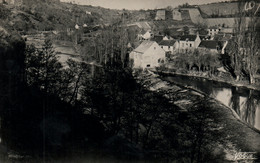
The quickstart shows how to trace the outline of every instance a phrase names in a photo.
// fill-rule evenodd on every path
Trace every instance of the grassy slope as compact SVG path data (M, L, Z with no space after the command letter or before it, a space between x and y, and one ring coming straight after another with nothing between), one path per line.
M0 17L3 23L4 24L8 24L15 30L22 31L45 30L57 30L69 28L73 28L76 22L81 25L85 23L89 25L93 25L109 23L114 19L119 17L118 11L114 10L106 9L98 7L86 6L79 6L71 4L66 3L54 2L45 2L38 0L24 0L24 4L22 6L2 5L0 7L1 11L8 12L7 17ZM90 15L86 13L87 10L93 13Z

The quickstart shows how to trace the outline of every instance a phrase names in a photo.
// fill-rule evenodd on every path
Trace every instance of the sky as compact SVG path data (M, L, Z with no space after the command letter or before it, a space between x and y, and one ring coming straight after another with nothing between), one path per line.
M133 9L139 10L140 9L150 9L163 8L169 6L176 7L179 5L186 3L193 4L191 5L198 4L204 4L206 3L219 2L224 0L60 0L64 2L69 1L75 1L75 3L86 5L99 6L107 8L116 9L123 9L123 8L132 10Z

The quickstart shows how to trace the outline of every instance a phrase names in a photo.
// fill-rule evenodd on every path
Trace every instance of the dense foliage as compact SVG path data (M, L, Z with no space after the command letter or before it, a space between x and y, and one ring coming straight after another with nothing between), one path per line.
M195 51L188 53L180 53L176 54L176 55L172 61L168 61L170 62L169 65L172 65L173 68L178 69L182 69L186 71L190 71L195 70L199 72L204 72L209 74L210 75L216 74L217 70L217 68L221 67L221 63L220 56L217 54L208 52L202 52L195 50Z

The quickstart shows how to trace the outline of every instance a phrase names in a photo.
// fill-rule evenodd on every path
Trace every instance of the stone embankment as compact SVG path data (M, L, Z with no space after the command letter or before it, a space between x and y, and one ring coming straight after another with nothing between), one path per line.
M217 139L218 144L214 146L222 148L225 152L227 161L234 161L236 156L237 156L243 152L253 152L254 157L260 159L260 132L250 127L246 124L241 121L236 113L231 109L222 104L216 100L210 97L202 92L195 90L189 87L185 87L177 84L167 82L162 80L159 75L157 75L152 72L148 71L148 73L143 73L138 77L143 80L150 84L146 84L147 89L157 92L163 93L170 103L179 107L181 112L190 112L194 113L193 106L198 103L203 102L207 106L202 108L206 112L210 114L210 119L212 119L212 123L215 123L218 128L211 129L217 131L222 134L217 136L212 135L212 139ZM205 113L205 119L208 118Z

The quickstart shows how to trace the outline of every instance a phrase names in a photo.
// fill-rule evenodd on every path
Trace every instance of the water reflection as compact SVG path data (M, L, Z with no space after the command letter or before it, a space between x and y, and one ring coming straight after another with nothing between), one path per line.
M165 78L166 79L173 82L183 85L191 86L207 94L223 103L225 105L231 108L240 116L241 120L242 120L247 123L259 130L260 130L260 91L256 91L244 88L235 87L227 84L208 80L191 77L183 76L175 75L177 76L173 76Z

